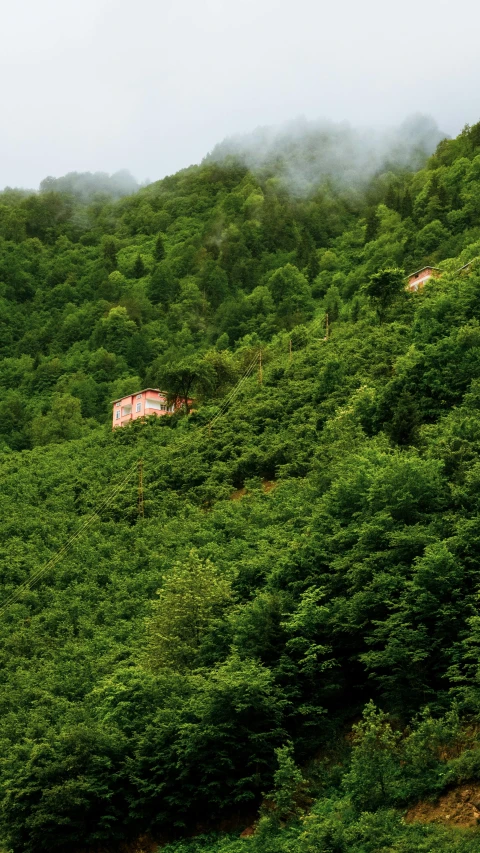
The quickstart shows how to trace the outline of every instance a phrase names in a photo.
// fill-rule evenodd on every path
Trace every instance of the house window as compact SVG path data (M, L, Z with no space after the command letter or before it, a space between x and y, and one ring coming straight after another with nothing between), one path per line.
M142 396L141 394L137 394L136 397L137 400L141 400Z
M136 405L136 412L142 411L141 410L141 402L137 402Z
M117 408L121 407L120 406L120 402L117 402L116 405Z
M119 419L120 417L120 411L116 411L116 419Z

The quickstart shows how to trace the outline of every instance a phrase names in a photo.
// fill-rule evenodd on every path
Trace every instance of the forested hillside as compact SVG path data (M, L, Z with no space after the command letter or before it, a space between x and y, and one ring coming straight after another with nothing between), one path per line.
M356 853L478 850L480 759L479 615L480 335L480 123L440 145L421 170L408 171L404 161L346 187L327 177L300 194L285 182L277 161L251 172L239 156L207 161L120 199L78 193L61 183L32 195L9 189L0 194L0 287L1 667L0 834L7 852L122 850L121 844L143 837L136 850L160 841L169 853ZM193 410L111 431L111 400L150 385L194 399ZM467 828L403 819L413 804L452 791L464 791L471 819ZM444 271L418 294L405 291L405 275L429 263ZM255 834L239 839L242 828L255 822ZM139 492L139 460L143 467L143 492Z

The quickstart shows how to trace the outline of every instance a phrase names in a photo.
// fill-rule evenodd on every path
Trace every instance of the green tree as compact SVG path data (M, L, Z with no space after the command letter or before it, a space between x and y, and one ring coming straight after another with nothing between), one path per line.
M1 818L2 836L13 849L20 849L30 853L48 853L75 848L79 839L91 844L117 836L119 840L123 834L119 827L126 807L122 795L122 763L125 759L126 742L118 728L110 724L105 728L94 719L85 720L85 713L78 715L80 719L70 721L60 727L51 727L40 736L41 740L35 749L28 740L17 744L10 754L6 769L9 780L8 791L4 798Z
M150 724L137 740L133 759L129 764L133 788L130 801L136 814L140 810L155 828L165 829L177 822L181 825L193 826L207 814L214 821L259 801L262 791L271 785L275 761L275 748L285 741L284 718L286 701L268 669L254 660L243 660L237 655L231 655L225 662L215 667L208 675L198 673L182 683L176 693L166 697L163 707L158 708Z
M147 625L149 665L155 670L170 668L180 671L194 667L203 638L213 620L220 617L225 609L231 602L231 590L229 580L222 576L210 560L202 561L195 550L191 550L185 562L177 562L164 577L163 586L158 591L158 599L153 603L151 616Z
M102 243L102 252L105 262L107 269L111 272L117 269L117 245L115 240L110 237L106 237Z
M398 775L400 732L393 730L386 714L376 708L371 700L365 707L362 721L353 726L354 742L352 753L351 768L344 778L344 785L358 809L373 811L381 805L388 805L392 800Z
M204 354L203 359L209 369L206 375L205 392L215 396L224 395L227 391L235 382L238 377L238 371L233 357L228 350L218 350L217 348L208 351Z
M8 390L0 402L0 435L8 444L13 450L21 450L29 446L28 428L29 420L26 406L22 394L18 391Z
M152 303L156 304L160 304L165 307L174 302L179 293L179 282L170 264L166 261L161 261L155 267L147 281L147 294Z
M198 285L200 290L206 297L213 308L216 309L224 300L228 294L229 290L228 278L225 272L218 263L211 259L207 259L200 271L198 277Z
M128 313L125 307L121 306L116 306L109 311L107 316L102 318L97 324L93 333L93 341L94 345L99 347L103 346L109 351L121 355L126 354L133 337L137 331L137 327L136 323L129 319Z
M166 254L165 249L163 237L161 233L157 237L156 242L155 240L154 255L155 261L158 262L162 261L165 257Z
M371 242L371 241L376 239L380 226L380 220L376 209L374 208L367 213L366 219L365 238L364 236L365 243Z
M335 285L331 285L328 289L325 295L324 304L325 311L328 316L329 323L338 319L342 305L342 302L339 290Z
M175 402L181 402L188 414L191 407L191 399L196 390L199 389L205 392L208 388L214 385L215 379L215 371L212 365L206 360L191 355L175 363L168 364L159 370L159 383L163 389L167 391L171 400Z
M82 432L83 419L81 413L81 400L68 394L54 394L51 409L48 414L39 416L33 419L31 426L32 441L36 445L44 445L79 438Z
M132 270L132 274L133 278L138 279L142 278L146 274L146 270L145 265L142 258L140 254L137 254Z
M404 192L401 198L400 207L400 213L403 219L411 217L413 212L413 207L411 194L408 187Z
M377 312L380 322L383 322L386 317L387 309L397 300L405 290L405 275L404 271L398 268L385 268L371 276L368 283L365 287L365 291L371 300Z
M285 821L302 816L308 803L306 791L307 783L295 762L292 743L288 743L275 750L278 766L273 776L274 790L271 796L275 807L275 817L280 821Z
M268 286L277 307L277 313L288 329L303 322L311 316L313 308L313 304L311 296L311 290L307 279L292 263L274 271L268 280Z

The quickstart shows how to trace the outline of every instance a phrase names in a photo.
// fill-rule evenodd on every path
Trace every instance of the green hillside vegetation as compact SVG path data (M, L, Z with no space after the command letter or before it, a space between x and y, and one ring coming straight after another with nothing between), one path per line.
M31 195L10 189L0 195L0 493L1 515L0 838L12 853L119 849L122 842L148 833L171 853L356 853L479 850L477 830L405 822L408 805L480 778L479 570L480 394L480 265L459 269L480 255L480 123L441 145L419 172L393 168L349 192L327 180L307 195L294 196L272 170L253 174L239 161L205 162L114 202L50 190ZM111 431L111 399L150 385L195 399L193 410ZM419 294L406 293L404 275L430 262L444 271ZM241 827L258 820L254 836L238 838ZM138 494L138 461L143 460L143 505Z

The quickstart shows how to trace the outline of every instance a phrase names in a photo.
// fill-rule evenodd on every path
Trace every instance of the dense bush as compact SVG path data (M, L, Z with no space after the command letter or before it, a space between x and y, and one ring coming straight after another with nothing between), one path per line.
M0 822L6 845L15 852L104 846L145 831L178 840L172 851L309 851L474 851L479 839L453 830L404 824L401 814L409 803L479 776L477 724L480 705L478 597L480 274L477 266L457 271L479 251L480 234L474 198L479 163L476 128L439 147L424 170L377 179L353 198L343 189L322 186L309 197L291 197L272 174L253 175L240 165L206 163L115 202L91 204L56 192L4 199L0 220L0 439L2 590L0 629ZM170 392L195 399L193 411L110 430L110 399L160 381ZM184 842L177 838L234 820L249 822L262 809L257 831L251 839L222 837ZM400 269L413 270L428 260L445 270L418 295L402 291ZM137 465L143 459L143 512L139 512Z

